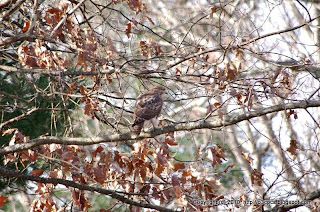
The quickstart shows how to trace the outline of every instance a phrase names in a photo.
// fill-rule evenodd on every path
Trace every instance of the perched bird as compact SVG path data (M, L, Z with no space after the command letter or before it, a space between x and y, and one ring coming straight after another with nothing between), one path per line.
M165 93L165 88L160 86L157 86L148 91L137 98L134 111L134 123L132 124L133 130L133 137L137 137L140 133L146 120L149 120L159 115L161 111L163 103L163 101L161 95Z

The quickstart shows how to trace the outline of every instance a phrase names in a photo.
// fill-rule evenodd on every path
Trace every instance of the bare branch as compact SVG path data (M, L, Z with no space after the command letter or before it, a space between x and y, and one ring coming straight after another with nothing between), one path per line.
M81 5L82 4L86 1L84 0L81 1L71 10L67 13L63 19L61 19L61 20L52 31L50 34L50 37L52 37L61 26L62 26L69 16L73 14Z
M3 0L0 4L0 9L1 9L7 6L11 3L12 3L12 0Z
M29 68L31 69L25 68L18 68L11 66L0 65L0 70L8 72L13 72L28 73L28 74L32 73L37 74L45 74L55 76L60 76L62 71L51 70L39 68ZM114 73L114 70L108 70L104 71L94 71L90 72L78 71L68 71L62 72L64 76L78 76L82 75L91 76L105 74L110 74Z
M0 40L0 47L8 45L15 42L26 40L33 39L31 40L36 39L36 36L28 34L19 34L21 35L17 35L13 37L9 37L2 40Z
M255 37L255 38L248 40L250 41L243 42L238 45L231 45L226 48L229 49L235 49L244 47L249 44L253 43L264 38L271 37L269 36L279 35L288 32L293 31L297 29L301 28L307 25L313 21L319 18L320 16L317 16L309 21L294 27L278 31ZM223 51L227 50L221 47L217 47L215 48L209 49L189 56L184 58L169 66L162 70L168 70L186 61L204 54L205 54L212 52ZM217 63L213 63L212 65L217 65Z
M84 190L88 191L95 192L107 195L124 203L135 206L140 207L154 209L159 211L168 212L172 212L176 210L174 210L168 209L164 207L154 205L140 202L137 202L118 194L114 191L95 187L82 184L79 184L69 180L54 178L45 178L26 174L16 171L0 166L0 175L4 177L11 178L18 178L22 179L27 180L44 183L50 183L55 185L59 184L64 185L68 187L71 187L76 188L80 190Z
M0 132L4 126L11 123L19 120L24 118L28 116L34 112L38 110L38 108L34 108L32 109L27 112L13 118L0 124Z
M226 117L225 120L209 121L200 121L192 123L183 123L175 124L157 128L153 130L142 133L136 138L132 138L131 132L120 134L115 134L108 136L101 137L83 138L73 138L49 137L45 137L34 139L27 143L18 144L10 146L4 147L0 150L0 155L4 155L25 150L45 144L50 144L52 143L70 145L89 145L108 142L116 142L132 140L140 140L144 138L153 138L159 135L170 132L181 131L189 131L199 129L211 129L228 126L238 123L242 121L262 116L267 114L289 109L297 109L301 108L305 109L311 107L320 107L320 101L311 101L303 100L295 102L286 104L281 104L273 106L266 108L262 108L254 111L243 113L244 114L233 113Z
M9 10L5 15L4 14L2 18L0 18L0 22L2 22L1 19L4 20L9 20L10 15L16 11L20 6L22 4L26 1L24 0L20 0L14 5L13 6L13 7L9 9Z

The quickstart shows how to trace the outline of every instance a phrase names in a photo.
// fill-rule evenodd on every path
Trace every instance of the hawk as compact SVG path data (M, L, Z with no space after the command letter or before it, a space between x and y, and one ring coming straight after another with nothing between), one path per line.
M140 133L146 120L149 120L159 115L161 111L163 103L163 101L161 95L165 93L165 88L161 87L162 86L158 86L153 88L147 92L139 96L136 101L134 112L134 123L132 124L133 130L133 137L137 137Z

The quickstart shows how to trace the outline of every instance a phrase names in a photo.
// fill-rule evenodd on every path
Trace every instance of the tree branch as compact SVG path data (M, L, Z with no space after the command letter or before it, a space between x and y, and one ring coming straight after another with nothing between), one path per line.
M297 26L282 30L274 32L269 33L259 36L256 37L248 41L241 43L240 46L244 46L257 41L261 39L275 35L279 35L287 32L293 31L297 29L301 28L307 25L317 19L320 18L320 16L315 16L317 17L313 18L306 22L302 24L298 25Z
M26 68L17 68L12 66L0 65L0 70L8 72L16 72L30 74L46 74L54 76L60 76L62 72L64 76L79 76L81 75L92 76L104 74L111 74L115 72L114 70L98 71L87 72L83 71L61 71L51 70L39 68L34 68L30 69Z
M11 37L10 37L3 39L0 40L0 47L8 45L15 42L27 40L32 40L36 39L36 36L28 34L22 34L18 35L15 36Z
M34 139L29 142L4 147L0 149L0 155L4 155L25 150L45 144L52 144L52 143L68 145L91 145L100 143L113 142L125 141L132 140L140 140L146 138L152 138L165 133L179 131L190 131L198 129L211 129L228 126L235 124L242 121L262 116L267 114L289 109L297 109L301 108L305 109L311 107L320 107L320 101L301 100L296 102L271 106L267 108L262 108L254 111L246 112L241 114L237 113L232 113L223 120L209 121L201 121L189 123L181 123L169 125L153 129L141 134L136 138L132 138L131 132L120 134L115 134L107 136L102 137L80 138L67 138L55 137L51 136Z
M29 111L13 118L0 124L0 132L4 126L11 123L19 120L24 118L28 116L34 112L38 110L38 108L34 108Z
M80 190L84 190L88 191L95 192L107 195L124 203L135 206L145 208L155 209L156 210L166 212L174 212L175 210L168 209L164 207L154 205L145 203L139 202L134 201L123 196L118 194L114 191L101 188L94 187L87 185L75 183L75 182L68 180L56 178L45 178L26 174L0 166L0 175L4 177L11 178L19 178L24 180L28 180L37 182L46 183L50 183L55 185L59 184L64 185L68 187L71 187L76 188Z
M316 17L307 22L304 23L294 27L266 34L262 35L241 43L237 45L232 45L225 47L228 49L233 49L242 48L249 44L253 43L264 38L269 37L275 35L279 35L288 32L293 31L297 29L301 28L307 25L317 19L320 18L320 16L316 16ZM223 51L227 50L222 47L217 47L215 48L214 48L199 52L184 58L172 64L167 67L166 67L161 71L168 70L190 59L197 57L201 55L206 54L212 52ZM211 65L216 65L219 63L214 63Z
M13 0L2 0L0 3L0 10L4 8L5 7L7 7L11 2L11 4L16 2L12 1Z
M57 31L64 23L70 15L72 15L85 1L86 0L81 0L75 7L68 12L67 13L64 17L64 18L60 20L60 21L55 27L50 34L50 38L52 38L52 37Z
M25 1L26 0L20 0L14 5L13 6L13 7L9 9L5 15L4 14L2 18L0 18L0 22L7 20L9 20L10 15L16 11Z

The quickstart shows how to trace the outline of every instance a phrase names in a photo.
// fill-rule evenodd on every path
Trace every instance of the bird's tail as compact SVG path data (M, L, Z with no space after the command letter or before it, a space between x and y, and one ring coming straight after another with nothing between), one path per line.
M136 125L136 123L132 125L133 127L133 132L132 130L133 137L135 137L139 136L143 127L144 123L145 122L142 122L138 123Z
M134 117L134 123L132 125L133 128L134 126L139 124L144 123L145 119L138 117Z

